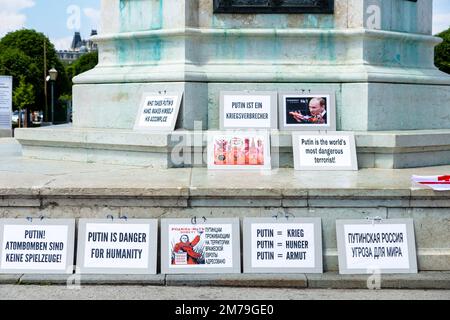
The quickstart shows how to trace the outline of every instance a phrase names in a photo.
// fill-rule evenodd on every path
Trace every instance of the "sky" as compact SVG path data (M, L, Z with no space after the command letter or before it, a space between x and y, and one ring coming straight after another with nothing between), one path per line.
M0 0L0 38L8 32L24 28L31 28L44 33L49 37L58 50L68 49L69 48L75 31L80 31L82 38L88 38L92 29L97 29L101 33L99 29L100 19L100 0ZM435 34L450 27L450 0L434 0L433 34Z

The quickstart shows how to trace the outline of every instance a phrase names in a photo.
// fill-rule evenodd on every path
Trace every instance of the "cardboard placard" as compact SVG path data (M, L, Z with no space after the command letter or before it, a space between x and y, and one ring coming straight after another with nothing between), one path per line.
M238 129L278 129L277 97L277 92L259 92L237 91L225 91L220 93L220 126L221 130Z
M412 219L390 219L377 221L371 220L337 220L336 225L338 249L339 261L339 272L342 274L364 274L376 272L379 273L418 273L414 229Z
M244 273L323 273L321 218L315 218L245 218L243 234L244 242Z
M355 139L353 133L339 132L320 133L314 132L295 132L292 134L294 161L295 170L317 170L354 171L358 170L357 156L356 152Z
M181 273L240 273L240 249L239 218L231 218L229 219L199 219L198 223L193 223L192 219L161 219L161 271L166 274Z
M148 93L144 93L135 123L134 130L141 131L173 131L175 128L182 100L183 94L182 92L169 93L165 92L164 94Z
M335 91L323 92L315 92L311 90L302 90L302 93L288 92L281 92L279 95L279 123L280 130L289 131L336 131L336 118L335 95Z
M26 219L1 219L0 224L0 273L14 273L67 274L73 273L74 246L75 219L54 219L50 220Z
M208 169L254 170L271 170L270 142L270 134L266 131L234 131L216 132L210 131L208 134Z
M156 219L136 219L126 220L96 219L81 219L79 220L77 266L80 273L117 274L156 274L157 270L158 228L158 223Z

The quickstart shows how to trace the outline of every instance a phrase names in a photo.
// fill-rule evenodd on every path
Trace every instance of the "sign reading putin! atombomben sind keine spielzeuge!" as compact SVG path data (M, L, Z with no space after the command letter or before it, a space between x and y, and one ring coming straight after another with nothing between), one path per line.
M0 219L0 273L36 273L71 274L73 270L74 239L75 219L46 219L42 220L29 218L31 219Z

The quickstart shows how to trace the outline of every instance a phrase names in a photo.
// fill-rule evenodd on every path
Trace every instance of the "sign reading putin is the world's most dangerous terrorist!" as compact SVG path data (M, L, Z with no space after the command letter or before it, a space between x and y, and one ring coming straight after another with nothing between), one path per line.
M62 219L49 220L25 219L4 219L0 221L0 273L37 273L68 274L73 273L74 236L75 220L71 219L66 220Z
M249 273L323 273L322 258L322 243L321 222L321 218L244 218L244 272Z
M158 224L157 220L136 219L128 220L101 220L81 219L79 223L77 265L80 273L135 274L156 274L156 265L158 242L157 234Z
M337 220L336 226L338 246L339 266L339 270L341 274L393 273L417 273L417 263L413 219L390 219L388 220Z
M295 170L334 170L339 171L343 170L354 171L358 170L357 156L355 142L355 138L353 133L338 132L328 133L329 134L308 132L301 133L295 132L292 136L293 142L294 164Z

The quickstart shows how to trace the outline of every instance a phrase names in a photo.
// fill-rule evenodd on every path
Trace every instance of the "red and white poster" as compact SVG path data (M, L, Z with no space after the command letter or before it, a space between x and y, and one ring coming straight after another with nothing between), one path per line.
M183 225L179 224L177 225L169 225L169 246L170 268L220 267L221 268L233 266L233 255L232 228L231 224Z
M421 176L413 175L412 178L413 183L417 186L424 187L428 187L434 189L432 190L441 191L446 191L450 190L450 175L434 176Z
M235 132L233 133L210 133L208 141L208 169L271 169L270 149L269 136L267 133Z

